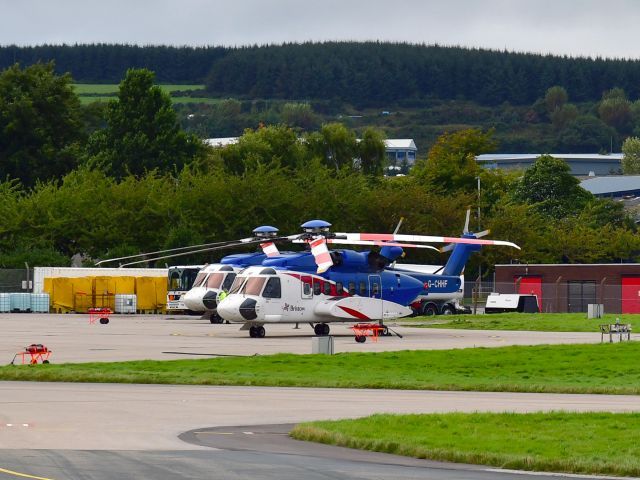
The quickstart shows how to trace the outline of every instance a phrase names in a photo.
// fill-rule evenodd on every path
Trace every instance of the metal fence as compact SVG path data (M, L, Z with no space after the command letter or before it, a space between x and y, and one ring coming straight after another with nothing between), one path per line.
M604 304L604 313L640 313L640 289L629 287L624 287L620 284L608 284L603 281L578 281L541 283L533 286L516 283L496 283L490 281L486 282L465 282L463 304L472 308L476 307L479 311L483 311L487 296L493 292L505 294L537 294L540 311L547 313L570 313L587 312L588 304Z
M5 292L9 293L16 292L32 292L33 269L23 268L25 269L0 269L0 292Z

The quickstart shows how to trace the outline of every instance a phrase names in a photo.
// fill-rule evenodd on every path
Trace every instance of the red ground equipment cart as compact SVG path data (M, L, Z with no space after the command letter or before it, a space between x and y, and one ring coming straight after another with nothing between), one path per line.
M102 307L98 308L98 307L88 308L89 318L89 324L94 324L98 319L100 324L109 324L109 317L112 313L112 310L110 308Z
M375 323L358 323L351 326L355 336L355 341L359 343L364 343L367 337L371 337L374 342L377 342L379 335L386 335L388 330L386 326Z
M31 365L40 363L43 364L49 364L49 358L52 352L45 346L41 344L32 344L27 346L24 351L16 353L11 363L13 365L17 357L21 355L22 364L31 364Z

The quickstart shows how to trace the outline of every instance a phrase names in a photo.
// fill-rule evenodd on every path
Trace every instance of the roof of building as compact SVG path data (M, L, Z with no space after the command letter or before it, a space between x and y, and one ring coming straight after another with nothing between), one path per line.
M384 141L386 149L399 149L412 150L417 151L416 145L413 139L386 139ZM213 138L205 139L204 142L210 146L214 146L221 147L237 143L240 137L223 137L221 138Z
M610 194L614 194L617 192L626 192L640 190L640 175L623 175L619 176L610 176L590 178L581 182L580 186L595 195Z
M211 146L221 147L237 143L240 137L223 137L221 138L214 138L204 139L205 143Z
M622 160L623 153L613 153L604 155L596 153L586 154L585 153L577 154L551 153L550 156L566 160L581 161L610 161L618 163ZM527 154L514 154L503 153L499 154L484 154L476 156L476 160L481 161L503 162L516 161L533 161L544 154L537 153Z
M417 150L416 144L413 139L387 139L384 141L386 149L404 149Z

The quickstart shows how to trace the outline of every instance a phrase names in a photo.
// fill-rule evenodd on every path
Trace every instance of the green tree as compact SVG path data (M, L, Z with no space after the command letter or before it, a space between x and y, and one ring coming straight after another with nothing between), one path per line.
M343 166L353 167L353 163L358 153L358 147L355 133L340 123L329 123L323 125L319 132L315 132L307 136L307 141L312 153L322 159L326 165L335 168L338 172Z
M363 133L361 141L358 144L358 148L360 163L360 168L363 173L374 176L381 176L386 156L386 152L383 133L372 128L366 128Z
M601 101L598 107L598 112L601 119L607 124L613 127L620 132L626 132L630 130L632 118L631 104L626 97L625 91L619 88L614 88L604 93Z
M285 103L282 109L281 116L283 122L292 127L297 127L305 131L308 131L318 127L318 119L310 105L307 103Z
M519 202L531 205L535 211L552 218L561 219L569 215L577 214L593 196L587 191L580 187L579 180L571 175L569 165L563 160L547 155L541 155L531 167L527 169L515 188L514 199Z
M566 104L568 100L568 95L566 89L560 86L556 85L547 89L544 99L545 106L548 114L551 115L555 111L562 108Z
M624 174L640 174L640 138L636 137L629 137L624 142L622 146L623 157L622 160L622 168Z
M459 190L470 192L475 191L477 183L477 178L483 170L476 160L475 156L492 151L496 148L496 143L493 139L493 129L486 132L476 129L469 129L451 133L446 133L440 136L429 151L426 161L417 163L411 172L416 177L428 183L430 187L437 191L450 193Z
M569 104L557 108L550 114L550 118L552 123L556 130L561 130L565 128L568 124L575 120L578 116L578 110L575 105Z
M32 186L39 180L45 181L51 178L60 178L77 164L80 153L80 146L84 139L83 127L80 114L80 103L72 88L70 75L55 76L53 63L35 65L22 69L16 64L0 73L0 177L4 178L8 177L21 180L26 186Z
M99 166L119 178L129 173L139 176L150 170L170 171L175 168L180 169L203 152L203 145L194 135L188 135L180 129L168 94L162 91L154 82L154 73L145 69L130 69L120 84L118 99L110 102L106 114L107 127L94 133L90 138L88 144L89 164Z

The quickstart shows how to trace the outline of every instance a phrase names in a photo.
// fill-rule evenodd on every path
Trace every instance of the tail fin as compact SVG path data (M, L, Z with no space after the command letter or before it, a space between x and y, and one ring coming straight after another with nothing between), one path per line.
M455 244L455 245L449 258L442 271L442 275L458 276L463 273L465 265L472 253L480 250L482 246L471 244ZM465 233L461 238L476 238L476 235Z

